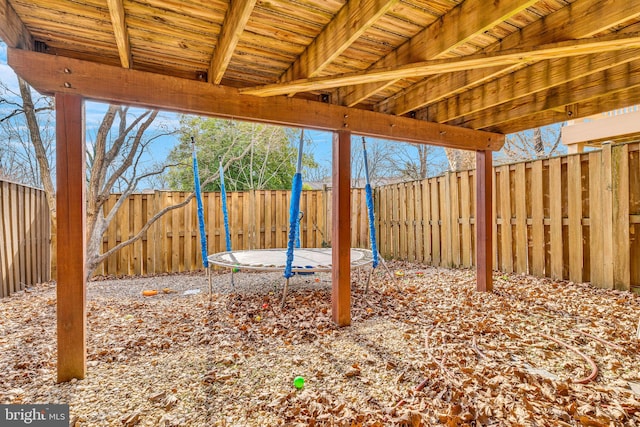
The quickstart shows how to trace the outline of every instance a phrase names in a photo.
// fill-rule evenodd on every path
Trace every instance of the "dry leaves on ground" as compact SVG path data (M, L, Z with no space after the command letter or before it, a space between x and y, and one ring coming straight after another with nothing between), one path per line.
M238 274L232 288L227 274L214 274L214 291L210 303L204 274L170 275L133 279L95 281L88 284L88 375L84 380L55 385L55 287L47 283L0 301L0 403L69 403L77 426L211 426L331 425L336 426L640 426L640 357L636 329L640 312L640 298L632 294L517 275L498 275L493 293L476 293L474 271L438 269L396 262L391 268L405 273L392 282L378 272L367 295L363 291L366 274L353 274L352 327L336 328L330 318L330 284L324 274L294 279L284 310L280 308L281 276L270 274ZM298 391L292 384L296 375L305 377L305 387ZM172 290L143 298L143 289ZM577 383L594 373L590 360L598 367L595 379ZM201 289L199 294L185 295L183 291Z

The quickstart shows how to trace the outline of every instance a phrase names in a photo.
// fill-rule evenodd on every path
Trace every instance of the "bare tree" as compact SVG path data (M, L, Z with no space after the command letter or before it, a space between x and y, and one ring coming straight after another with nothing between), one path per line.
M144 170L141 160L145 152L156 139L173 132L166 130L149 132L159 112L151 109L132 115L128 107L113 106L108 107L93 141L89 142L87 159L88 163L87 190L87 276L91 276L95 270L106 258L141 238L150 226L167 212L182 207L191 201L193 194L180 203L163 209L151 218L135 236L125 240L107 252L102 253L102 236L124 202L144 179L162 174L170 165L164 164L152 169ZM52 136L52 121L47 119L46 114L53 110L53 99L44 97L38 98L35 102L32 90L26 82L19 78L19 94L12 92L5 87L3 97L0 101L3 105L1 122L6 125L2 129L17 129L26 127L31 149L37 162L39 177L46 194L51 216L52 248L55 252L56 238L56 212L55 189L53 182L55 173L51 160L51 139L44 139L43 135ZM105 212L105 204L115 187L121 191L114 206ZM227 166L237 159L232 157L227 161ZM211 176L205 182L213 181L218 176Z
M445 151L449 165L449 171L454 172L464 170L475 169L475 151L467 150L461 150L457 149L445 148Z
M522 132L507 136L503 148L498 156L496 156L496 162L501 163L516 162L550 157L556 155L566 152L566 147L561 144L561 129L562 125L553 125Z

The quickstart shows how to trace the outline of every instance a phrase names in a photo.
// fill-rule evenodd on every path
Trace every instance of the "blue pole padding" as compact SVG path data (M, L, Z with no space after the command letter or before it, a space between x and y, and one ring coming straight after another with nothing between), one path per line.
M204 267L208 269L207 236L206 238L204 215L203 204L201 194L201 190L197 160L194 137L191 137L192 143L192 152L195 194L197 203L197 210L199 225L200 240L202 257Z
M227 196L225 187L224 176L224 169L221 161L220 160L219 168L220 186L223 217L225 231L225 235L226 249L227 252L232 250L231 243L228 214L227 205Z
M287 249L287 257L284 275L285 278L289 278L293 276L292 270L292 266L294 255L294 248L297 230L300 201L300 197L302 189L302 177L301 173L296 173L293 178L292 185L290 212L289 237Z
M300 204L300 199L302 188L302 164L304 140L304 128L300 135L297 160L295 176L293 176L290 209L289 238L287 248L287 259L284 273L284 277L288 279L294 275L292 272L292 266L294 255L294 248L296 241L296 236L298 232Z
M377 243L375 227L375 218L373 200L372 189L370 183L368 163L365 138L362 136L363 150L363 157L364 163L366 184L365 189L369 223L369 231L371 247L373 258L372 267L377 268L379 261L379 255L377 247Z
M372 189L370 184L366 184L365 188L366 194L366 201L368 213L369 225L369 231L373 260L372 262L373 268L377 268L379 261L379 256L377 246L376 234L375 227L375 219L373 201Z

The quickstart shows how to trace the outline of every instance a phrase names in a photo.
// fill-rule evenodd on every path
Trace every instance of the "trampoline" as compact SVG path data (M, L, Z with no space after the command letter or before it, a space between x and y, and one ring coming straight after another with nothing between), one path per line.
M211 282L209 264L230 268L232 272L231 279L233 285L233 272L241 270L272 271L282 271L285 279L282 302L283 307L290 278L297 274L311 274L317 272L330 272L332 268L332 248L300 248L299 228L300 196L302 189L302 166L304 131L300 134L296 172L293 177L291 202L289 216L288 244L286 248L270 249L232 250L231 245L222 159L220 159L219 170L220 185L225 233L226 251L208 255L203 209L194 137L191 138L195 193L198 207L198 215L203 263L209 274L209 292L211 296ZM391 278L392 277L378 252L375 233L372 190L369 179L366 145L364 137L362 139L366 184L365 188L368 214L371 249L350 248L350 268L355 269L371 264L372 268L367 281L365 292L368 288L372 273L381 260Z
M266 271L284 271L287 264L287 248L280 249L269 249L243 250L222 252L208 256L208 261L213 264L224 267L242 269ZM332 248L294 248L293 253L293 264L291 268L293 273L328 272L332 270ZM350 254L351 268L360 268L373 262L373 252L367 249L351 248Z

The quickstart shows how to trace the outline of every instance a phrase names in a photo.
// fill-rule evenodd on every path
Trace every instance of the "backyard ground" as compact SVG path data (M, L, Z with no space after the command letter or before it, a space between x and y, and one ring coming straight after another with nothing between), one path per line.
M363 294L366 274L354 274L352 327L337 328L331 323L329 276L315 275L294 278L284 310L279 307L282 278L277 274L236 273L234 288L230 284L230 274L215 273L210 304L205 273L94 281L88 283L88 366L86 379L55 385L56 348L55 285L43 284L0 301L0 403L68 403L76 426L273 426L277 425L412 426L640 426L640 341L636 338L640 309L640 297L630 293L594 289L587 286L521 276L496 274L494 293L475 293L474 271L438 269L398 263L390 266L398 275L395 283L378 272L367 295ZM304 388L297 390L292 384L297 375L305 378ZM157 296L143 297L142 290L159 289ZM585 355L580 355L553 339L560 340ZM594 379L590 359L599 369Z

